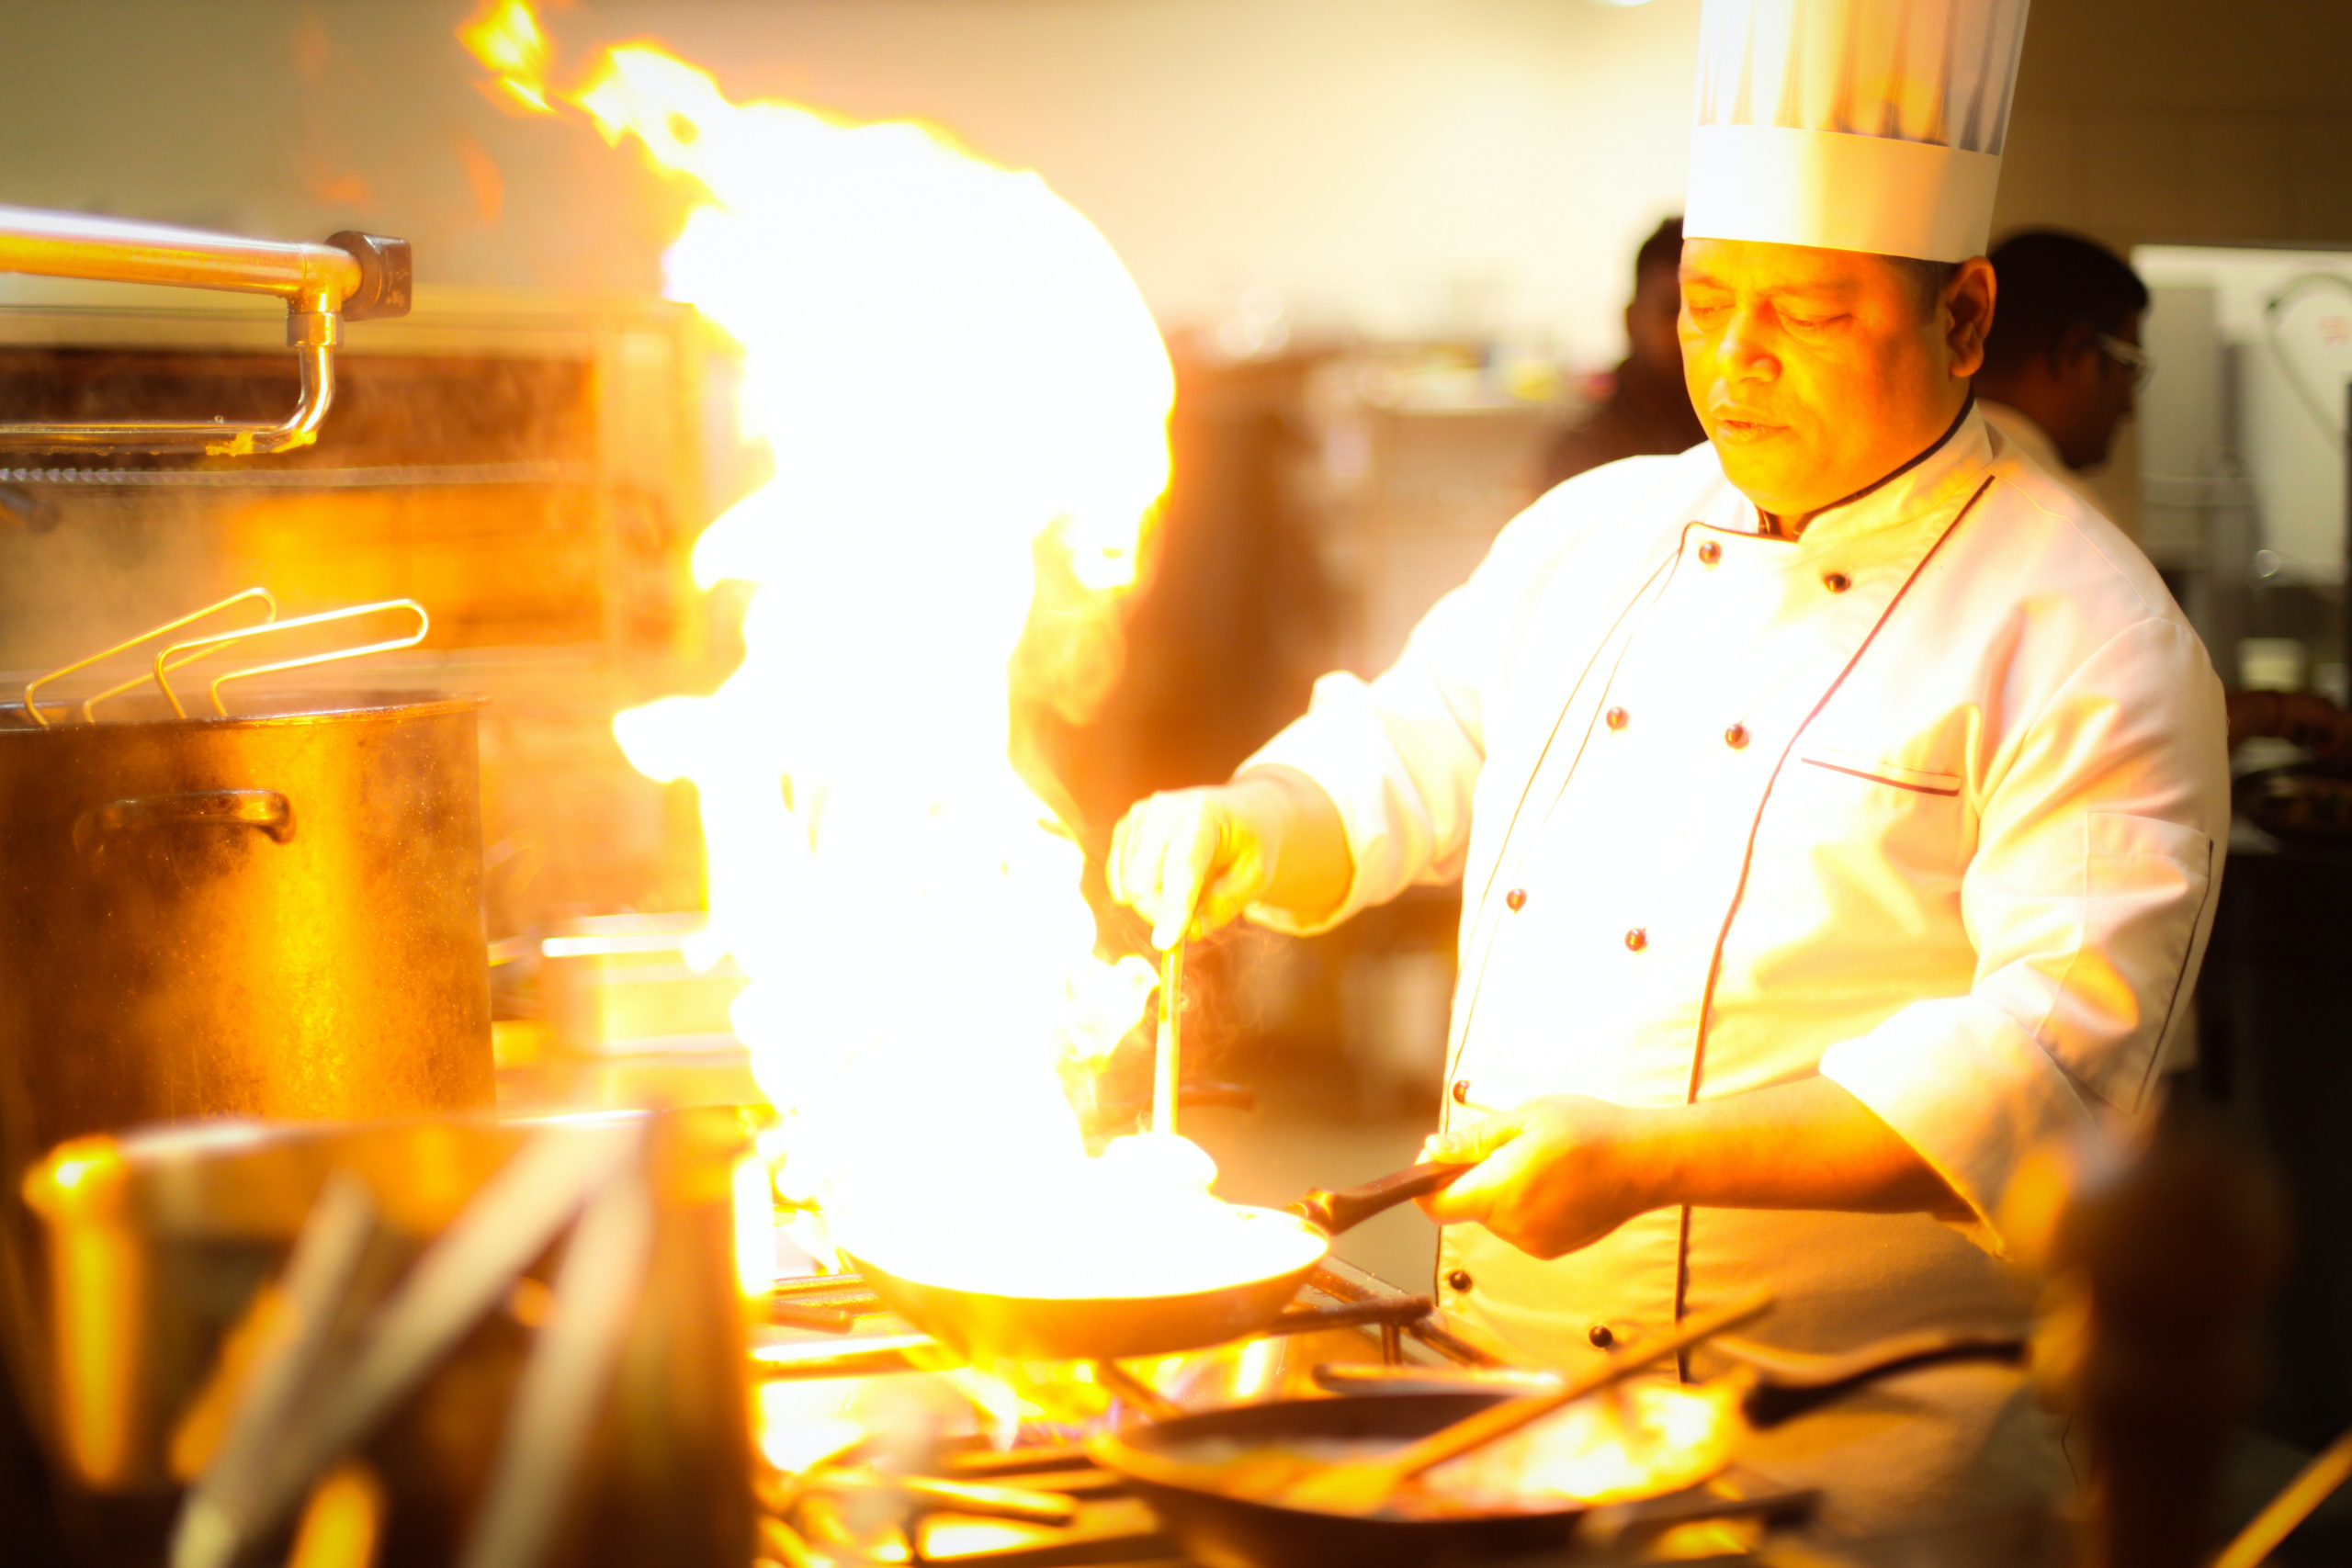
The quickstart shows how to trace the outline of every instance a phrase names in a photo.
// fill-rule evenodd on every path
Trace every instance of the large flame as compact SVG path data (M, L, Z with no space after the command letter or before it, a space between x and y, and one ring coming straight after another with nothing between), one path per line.
M1064 1055L1099 1059L1136 1022L1153 981L1148 963L1099 960L1079 846L1009 760L1015 649L1024 697L1078 713L1102 690L1118 621L1170 465L1166 429L1174 380L1162 342L1136 288L1104 239L1035 175L998 169L917 123L849 125L783 102L730 103L709 75L648 44L606 50L576 93L548 86L546 39L520 0L492 0L461 33L512 105L576 104L613 144L633 136L657 168L698 186L699 199L665 260L668 291L720 322L744 350L744 433L772 448L776 477L711 525L694 553L697 581L753 582L743 665L711 698L673 698L619 716L614 728L632 763L652 777L698 785L712 915L699 958L731 953L753 978L733 1011L763 1088L784 1116L789 1181L846 1212L891 1213L895 1228L982 1177L1035 1195L1061 1190L1086 1154L1056 1072ZM1132 1159L1086 1167L1139 1171L1165 1162Z

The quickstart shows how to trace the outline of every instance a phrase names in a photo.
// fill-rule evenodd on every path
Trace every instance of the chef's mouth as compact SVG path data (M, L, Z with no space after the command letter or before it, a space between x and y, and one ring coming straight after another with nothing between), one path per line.
M1717 438L1738 444L1756 443L1786 432L1788 426L1747 411L1717 411L1713 426Z

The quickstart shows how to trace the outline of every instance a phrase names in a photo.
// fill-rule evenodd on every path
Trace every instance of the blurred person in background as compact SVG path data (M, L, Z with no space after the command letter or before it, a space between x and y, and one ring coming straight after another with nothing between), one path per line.
M2096 506L2101 503L2075 477L2106 463L2120 423L2133 412L2135 393L2154 367L2141 345L2143 318L2151 299L2146 287L2125 261L2092 240L2053 231L2030 231L2007 238L1989 254L1997 282L1996 310L1973 389L1988 421L2057 479Z
M2123 259L2089 238L2041 229L2014 234L1989 253L1997 285L1997 305L1973 388L1986 420L2051 475L2097 508L2104 504L2078 477L2108 461L2120 424L2134 412L2136 394L2156 369L2142 345L2143 317L2152 299L2144 284ZM2227 696L2230 747L2256 737L2284 739L2333 765L2352 764L2352 717L2324 695L2307 691L2232 690Z
M1627 457L1678 454L1706 439L1685 384L1677 321L1680 300L1678 271L1684 232L1680 216L1664 220L1638 248L1634 266L1634 293L1623 310L1629 354L1616 368L1608 400L1553 439L1542 459L1541 490L1548 490L1582 472Z

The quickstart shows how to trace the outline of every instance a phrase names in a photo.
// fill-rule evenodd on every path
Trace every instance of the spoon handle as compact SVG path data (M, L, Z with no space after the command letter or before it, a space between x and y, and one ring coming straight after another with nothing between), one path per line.
M1176 1134L1180 1076L1180 1038L1185 940L1181 934L1161 956L1159 995L1159 1011L1151 1132L1169 1134Z

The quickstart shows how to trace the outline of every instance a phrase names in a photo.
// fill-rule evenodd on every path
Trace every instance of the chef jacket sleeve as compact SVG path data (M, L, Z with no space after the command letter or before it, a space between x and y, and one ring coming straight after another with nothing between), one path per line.
M1832 1046L1820 1067L1901 1134L1971 1207L1970 1235L1992 1252L2006 1251L1996 1221L2011 1179L2030 1149L2111 1113L2134 1115L2149 1108L2165 1038L2179 1028L2212 919L2230 811L2222 691L2194 635L2176 620L2150 618L2126 627L2074 671L2023 731L2009 756L1991 759L1976 846L1962 882L1962 918L1979 955L1970 993L1910 1004L1867 1035Z
M1571 544L1595 498L1623 487L1626 476L1603 468L1561 486L1508 526L1471 579L1439 601L1416 627L1394 666L1370 682L1345 671L1326 675L1316 683L1309 710L1243 764L1239 772L1272 764L1293 768L1315 780L1337 806L1354 863L1346 898L1324 919L1306 923L1274 907L1254 904L1246 913L1256 923L1297 935L1324 931L1418 883L1442 883L1461 875L1468 847L1473 794L1486 757L1486 705L1542 572Z

